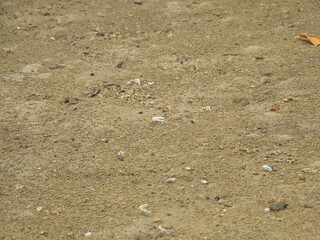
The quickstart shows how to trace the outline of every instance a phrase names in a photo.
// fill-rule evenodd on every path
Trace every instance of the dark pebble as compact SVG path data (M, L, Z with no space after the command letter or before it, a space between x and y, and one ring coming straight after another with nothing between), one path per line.
M282 201L280 202L274 202L270 203L270 206L269 207L271 211L280 211L285 209L288 205L288 203Z

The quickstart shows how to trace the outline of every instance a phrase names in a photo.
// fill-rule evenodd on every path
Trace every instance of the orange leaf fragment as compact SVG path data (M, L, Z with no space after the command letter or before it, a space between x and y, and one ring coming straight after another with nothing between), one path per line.
M296 37L296 39L301 38L305 38L309 40L312 44L316 46L320 45L320 37L313 35L308 35L304 33L300 34L300 35Z

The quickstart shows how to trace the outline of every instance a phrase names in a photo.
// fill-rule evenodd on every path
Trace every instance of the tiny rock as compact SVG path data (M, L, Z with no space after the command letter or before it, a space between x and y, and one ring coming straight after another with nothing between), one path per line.
M39 213L40 212L43 210L43 207L39 206L41 207L37 207L36 209Z
M202 107L200 108L200 112L204 112L211 111L211 107L209 106L204 106L206 107Z
M139 206L139 210L142 215L147 215L152 214L150 213L152 212L147 209L148 205L149 204L143 204Z
M139 79L131 79L126 83L129 85L137 84L139 87L141 84L141 80Z
M288 203L281 201L279 202L274 202L270 203L270 206L269 207L271 211L280 211L285 209L288 205Z
M263 165L262 167L264 171L270 171L271 172L275 170L275 167L271 165Z
M92 235L92 232L88 232L83 235L86 237L88 237Z
M285 99L282 101L287 102L293 101L293 98L291 97L287 98L283 98Z
M161 233L168 234L170 234L170 231L169 230L165 228L160 225L159 224L158 229L159 229Z
M119 151L117 154L117 158L122 161L124 160L125 154L123 151Z
M168 180L167 178L165 182L168 183L174 183L176 179L177 178L168 178Z
M165 121L165 118L163 117L152 117L152 121L155 122L161 122L161 123Z
M90 96L91 98L96 96L100 93L100 89L93 89L93 90Z
M204 180L200 180L200 183L203 184L208 184L208 181L203 179Z

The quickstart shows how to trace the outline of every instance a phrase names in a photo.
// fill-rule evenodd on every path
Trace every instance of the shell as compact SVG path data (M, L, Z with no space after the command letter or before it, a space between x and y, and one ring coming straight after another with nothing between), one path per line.
M139 87L141 84L141 80L139 79L131 79L126 83L129 85L137 84Z
M204 106L206 107L201 107L200 110L200 112L204 112L211 111L211 106Z
M165 121L165 118L160 116L155 116L157 117L152 117L152 121L155 122L161 122L161 123Z
M273 172L271 171L275 171L275 167L271 165L264 165L262 166L263 170Z

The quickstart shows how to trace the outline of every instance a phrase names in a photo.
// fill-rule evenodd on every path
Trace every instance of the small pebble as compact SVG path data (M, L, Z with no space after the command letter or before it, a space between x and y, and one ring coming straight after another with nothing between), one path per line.
M86 237L88 237L92 235L92 232L88 232L83 235Z
M269 207L271 211L280 211L285 209L288 205L288 203L281 201L279 202L274 202L270 203L270 206Z
M264 212L270 212L270 208L266 208L265 207Z
M36 209L39 213L40 212L43 210L43 207L39 206L41 207L37 207Z
M300 180L306 180L306 177L302 174L300 174L298 175Z
M165 182L168 183L174 183L176 179L177 178L168 178L168 180L167 178Z
M260 84L265 84L270 83L270 79L269 79L266 77L262 77L260 81L262 83Z
M165 121L165 119L166 118L162 117L158 116L160 117L152 117L152 121L155 122L161 122L161 123Z
M141 84L141 80L139 79L131 79L126 83L129 85L137 84L139 87Z
M193 169L191 167L187 166L183 168L187 171L191 171Z
M287 102L293 101L293 98L291 97L287 98L286 98L282 101Z
M123 151L119 151L117 154L117 158L122 161L124 160L125 154Z
M208 184L208 181L206 180L200 180L200 183L203 184Z
M94 89L92 94L90 96L91 98L96 96L100 93L100 89Z
M170 231L160 225L159 224L158 229L159 229L161 233L170 234Z
M41 231L40 234L41 235L45 236L48 235L48 232L44 231Z
M147 209L148 205L149 204L143 204L139 206L139 210L141 214L146 215L152 214L150 213L152 212Z
M271 165L264 165L262 166L263 170L273 172L271 171L275 171L275 167Z
M204 112L211 111L211 107L209 106L204 106L206 107L202 107L200 108L200 112Z

